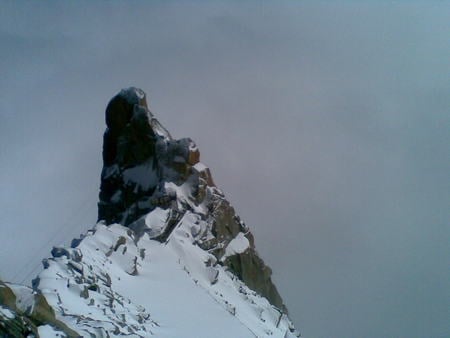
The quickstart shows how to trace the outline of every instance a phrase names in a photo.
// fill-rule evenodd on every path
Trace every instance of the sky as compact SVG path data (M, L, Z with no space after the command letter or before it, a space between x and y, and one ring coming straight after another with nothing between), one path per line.
M450 337L449 219L450 31L450 1L288 1L270 2L258 1L80 2L74 3L0 1L0 279L27 284L39 272L41 259L48 256L52 245L66 244L95 224L106 102L122 88L136 85L147 93L150 109L175 138L191 137L200 148L202 161L210 167L215 181L255 235L257 251L272 268L274 280L289 309L292 320L305 337Z

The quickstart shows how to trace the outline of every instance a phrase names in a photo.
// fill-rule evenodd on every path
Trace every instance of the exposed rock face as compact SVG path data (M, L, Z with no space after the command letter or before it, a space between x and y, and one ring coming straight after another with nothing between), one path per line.
M189 139L173 140L170 135L148 109L144 92L135 88L120 91L109 103L106 110L106 120L107 128L104 134L103 155L104 165L101 176L99 211L99 220L104 220L107 224L116 223L127 225L161 204L168 204L175 196L164 189L164 182L173 182L179 185L186 181L192 170L192 166L199 162L199 152L194 143ZM212 180L208 179L208 172L198 172L197 176L203 175L212 185Z
M187 138L175 140L148 109L145 94L141 89L130 88L122 91L109 102L106 111L106 120L107 128L104 135L103 156L104 165L101 176L100 196L98 218L107 224L118 223L130 227L139 237L148 232L152 238L163 242L167 240L183 216L188 212L197 214L206 224L195 237L198 246L214 255L217 261L213 263L226 266L249 287L265 297L274 305L283 311L287 311L277 290L271 279L271 270L257 254L251 232L235 213L234 209L213 182L209 169L200 162L200 152L192 140ZM145 222L145 215L157 208L169 210L170 216L164 227L156 230Z

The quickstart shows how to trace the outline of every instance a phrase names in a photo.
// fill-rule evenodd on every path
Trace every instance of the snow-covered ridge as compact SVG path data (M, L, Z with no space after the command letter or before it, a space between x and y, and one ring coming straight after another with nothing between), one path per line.
M186 212L174 229L166 242L153 241L147 233L138 239L129 228L116 224L109 226L100 223L74 248L53 250L56 257L46 260L46 269L39 275L36 285L54 309L58 318L83 336L114 337L129 335L136 337L240 337L293 337L293 327L287 316L255 292L251 290L223 265L217 264L215 257L195 244L208 225L197 213ZM162 220L161 210L156 210L145 217L148 221Z

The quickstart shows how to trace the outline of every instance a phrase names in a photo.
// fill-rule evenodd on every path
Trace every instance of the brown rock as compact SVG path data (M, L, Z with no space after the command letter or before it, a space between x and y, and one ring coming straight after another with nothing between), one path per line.
M194 148L196 149L189 149L188 158L187 160L188 164L193 165L198 164L200 160L200 153L198 149L199 148Z

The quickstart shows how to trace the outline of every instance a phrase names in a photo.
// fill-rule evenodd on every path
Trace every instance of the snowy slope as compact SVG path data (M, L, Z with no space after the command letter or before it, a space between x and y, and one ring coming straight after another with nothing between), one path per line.
M74 249L60 250L55 256L61 256L47 260L47 268L39 275L38 288L56 311L56 317L83 336L112 337L127 335L138 337L154 336L159 337L291 337L292 325L287 317L240 281L224 267L215 263L215 257L193 244L207 224L196 214L188 212L181 219L166 242L162 243L151 239L148 233L137 240L129 229L118 224L107 226L99 223ZM148 215L147 219L161 218L162 209L157 209Z

